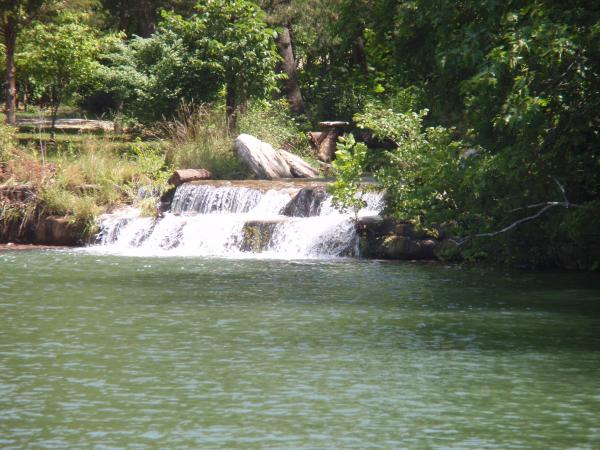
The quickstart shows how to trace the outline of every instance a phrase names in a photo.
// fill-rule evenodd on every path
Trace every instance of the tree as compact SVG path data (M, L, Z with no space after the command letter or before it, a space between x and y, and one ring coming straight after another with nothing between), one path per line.
M165 27L181 37L190 50L197 52L199 56L213 63L216 70L221 74L225 88L226 111L229 128L234 129L238 110L244 108L249 95L265 96L274 88L277 77L273 70L278 61L278 56L273 37L273 31L266 25L264 12L253 3L246 0L214 0L196 4L196 13L187 20L173 13L165 14Z
M226 111L229 128L233 129L238 110L243 109L248 98L252 96L265 97L274 89L278 77L274 70L279 59L273 33L264 20L264 14L256 5L246 0L215 0L197 5L195 14L187 18L172 12L163 12L163 19L156 32L148 39L136 38L109 57L107 63L109 69L106 78L114 80L109 84L118 89L118 80L122 80L121 86L129 86L121 94L144 120L155 120L173 115L183 102L215 102L225 90ZM136 80L134 86L128 80Z
M298 68L295 49L295 44L293 36L294 23L299 19L301 20L302 14L306 14L306 9L310 9L308 4L303 1L293 0L263 0L258 3L267 14L267 22L277 28L277 43L281 58L281 63L279 69L287 76L283 81L283 91L288 101L291 111L296 114L302 114L305 110L304 100L298 78Z
M5 48L5 98L6 120L8 124L14 125L16 121L16 69L15 58L17 37L21 30L54 4L56 0L0 0L0 33L2 36Z
M36 23L26 32L31 34L25 41L24 49L18 55L20 64L27 73L30 81L39 96L44 95L48 97L51 110L52 134L54 134L56 118L59 107L63 101L76 92L78 88L94 79L99 66L97 61L103 41L94 30L80 21L78 17L67 13L62 15L56 22L45 24L40 22Z
M305 109L304 102L298 80L296 59L295 58L290 23L282 26L278 33L277 42L282 60L281 66L283 71L286 75L284 82L284 90L292 112L298 114L302 114Z
M120 32L124 32L129 36L138 36L146 38L151 36L156 30L161 17L160 10L166 10L175 12L179 14L190 15L196 2L195 0L138 0L134 1L128 0L100 0L101 4L108 13L108 16L106 21L110 28L115 29Z

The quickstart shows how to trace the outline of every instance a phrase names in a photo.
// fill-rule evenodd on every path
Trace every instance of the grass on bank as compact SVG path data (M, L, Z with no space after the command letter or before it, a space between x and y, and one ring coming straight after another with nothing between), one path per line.
M174 120L164 122L158 125L156 134L162 139L167 164L177 168L203 168L209 170L216 178L227 179L243 178L249 175L239 160L232 146L232 137L228 130L224 113L218 109L207 106L197 106L183 105Z
M274 146L305 156L309 153L309 145L305 135L287 113L285 103L251 103L246 113L240 117L237 132L231 133L228 129L223 108L208 106L183 106L175 118L145 130L144 135L152 137L150 141L119 135L71 134L57 134L54 142L39 139L39 135L18 133L15 128L0 125L0 184L29 185L36 193L34 201L26 204L10 205L0 199L0 228L19 220L23 229L44 217L51 215L67 216L86 238L96 233L97 216L116 207L139 201L139 205L148 214L154 214L155 198L140 200L136 197L140 188L151 186L156 194L168 189L166 181L174 168L204 168L210 170L215 178L224 179L251 178L252 174L239 161L232 144L237 133L250 133Z
M0 132L1 160L0 184L29 186L35 193L34 201L24 204L1 204L0 222L14 221L20 217L21 222L33 222L49 215L66 216L87 238L96 232L96 219L100 214L118 206L133 203L140 187L155 186L158 191L165 189L169 169L160 146L150 143L136 142L129 144L129 151L124 153L116 149L111 142L97 137L87 136L66 152L58 148L43 154L34 146L23 147L16 144L14 131L4 126Z

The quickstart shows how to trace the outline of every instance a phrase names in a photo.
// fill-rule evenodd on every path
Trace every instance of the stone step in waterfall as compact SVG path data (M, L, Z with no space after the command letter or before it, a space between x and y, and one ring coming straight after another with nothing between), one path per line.
M160 218L141 217L138 210L131 208L103 216L96 250L120 254L147 255L249 257L258 255L262 257L291 258L332 257L358 255L356 229L352 216L341 212L334 208L324 182L291 182L279 180L238 182L212 181L188 183L177 187L169 210ZM369 193L365 197L368 206L360 212L359 216L370 216L378 214L382 206L381 194Z

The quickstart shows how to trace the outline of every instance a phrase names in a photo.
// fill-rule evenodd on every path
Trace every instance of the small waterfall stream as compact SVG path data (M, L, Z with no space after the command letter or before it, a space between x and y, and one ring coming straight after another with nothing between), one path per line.
M276 186L272 188L262 189L250 186L212 183L208 184L184 184L177 188L169 211L161 218L141 217L139 210L132 208L105 215L101 218L101 231L98 236L99 245L93 247L93 251L130 255L215 256L232 257L315 258L358 255L356 230L351 215L341 213L333 207L331 197L322 185L305 187L297 186ZM377 193L366 193L364 198L368 205L360 211L359 216L377 215L382 207L382 195Z

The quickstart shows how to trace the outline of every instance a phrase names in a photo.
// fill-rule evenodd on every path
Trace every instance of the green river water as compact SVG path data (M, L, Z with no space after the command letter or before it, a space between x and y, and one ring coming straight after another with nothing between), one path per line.
M507 273L493 270L355 260L300 261L114 257L64 251L0 252L0 448L164 449L229 449L600 448L600 282L596 275Z

